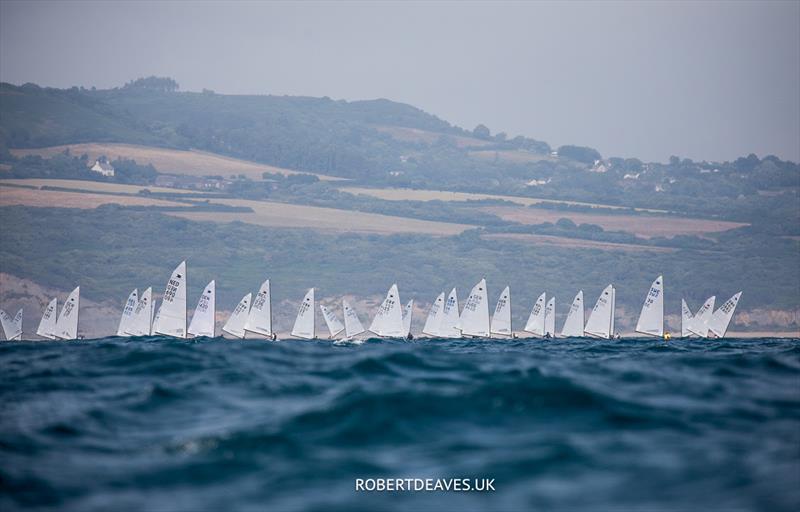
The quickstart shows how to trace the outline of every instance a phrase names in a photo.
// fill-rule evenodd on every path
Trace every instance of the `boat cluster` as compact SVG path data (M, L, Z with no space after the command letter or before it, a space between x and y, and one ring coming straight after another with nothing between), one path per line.
M151 287L140 295L135 288L127 298L117 330L118 336L140 336L157 334L181 338L216 335L215 280L204 288L187 328L187 270L185 260L173 272L166 286L159 309L155 310ZM515 337L512 327L510 290L508 286L501 292L491 317L485 278L481 279L472 289L460 312L456 288L445 297L445 292L440 293L430 307L422 332L425 336L448 338L475 337ZM582 290L575 296L560 333L555 331L555 298L542 293L534 304L524 328L524 332L541 337L573 337L618 338L615 328L616 288L609 284L599 296L586 321ZM270 281L265 280L254 297L248 292L239 302L222 328L228 335L243 339L248 333L276 339L272 324ZM715 297L709 298L693 315L683 299L681 336L724 337L742 292L738 292L715 311ZM368 330L380 337L411 338L412 300L404 305L400 302L398 287L394 283L379 307ZM45 309L36 333L45 339L78 339L80 287L76 287L70 294L59 314L57 297L52 300ZM660 275L652 284L645 298L636 327L638 333L670 339L664 329L664 280ZM339 337L353 339L366 333L357 312L346 300L342 300L343 324L333 309L320 304L320 309L331 339ZM295 338L316 339L314 288L310 288L301 301L291 333ZM22 309L12 318L0 309L0 319L7 340L22 339Z

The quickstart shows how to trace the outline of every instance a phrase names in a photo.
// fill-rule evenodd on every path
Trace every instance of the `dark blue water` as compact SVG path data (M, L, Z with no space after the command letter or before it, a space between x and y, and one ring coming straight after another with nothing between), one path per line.
M800 344L799 340L639 341L604 342L580 340L449 341L432 340L410 343L373 340L361 346L334 346L327 342L284 342L204 340L185 342L161 338L107 339L77 342L21 342L0 344L0 509L117 510L531 510L798 510L800 506ZM494 478L494 492L355 492L356 477L429 478Z

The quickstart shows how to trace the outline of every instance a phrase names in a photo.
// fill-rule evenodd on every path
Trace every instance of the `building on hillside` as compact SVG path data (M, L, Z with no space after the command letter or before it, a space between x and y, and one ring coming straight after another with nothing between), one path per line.
M115 171L112 165L107 161L96 160L95 164L89 169L104 176L108 177L112 177L115 175Z

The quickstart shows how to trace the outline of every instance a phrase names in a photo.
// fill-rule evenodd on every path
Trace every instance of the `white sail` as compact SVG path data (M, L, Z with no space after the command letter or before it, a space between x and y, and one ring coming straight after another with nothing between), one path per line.
M587 335L594 336L600 338L610 339L613 335L614 299L614 287L610 283L601 293L596 302L594 307L591 311L584 330Z
M298 309L298 313L292 330L291 332L292 336L308 339L315 339L315 318L314 307L315 303L314 294L314 288L311 288L306 294Z
M616 288L612 286L612 290L611 323L611 327L610 332L612 337L618 337L616 333L615 326L616 299Z
M80 303L80 287L78 286L71 292L63 306L56 322L55 332L55 336L61 339L68 340L73 340L77 338Z
M222 329L226 332L236 337L241 338L245 338L245 331L244 327L250 311L250 306L252 297L252 293L247 293L240 301L225 324Z
M244 328L247 331L267 336L272 336L272 321L270 280L266 279L262 284L253 302L246 322Z
M462 334L472 336L489 337L490 326L488 304L488 299L485 279L481 279L473 288L465 303L464 307L461 314L461 326Z
M524 329L527 332L540 336L544 336L545 332L545 310L546 294L542 293L538 298L533 307L530 314Z
M575 297L571 305L561 332L561 337L582 337L584 334L584 315L583 292L581 289Z
M444 291L437 296L437 297L430 307L422 332L430 336L439 336L439 330L442 322L444 301Z
M714 310L716 296L709 297L694 316L689 326L690 332L704 338L708 337L709 326Z
M23 311L21 308L17 313L14 318L13 318L4 311L0 309L0 321L6 340L10 341L22 338L22 315Z
M125 332L129 335L138 336L147 336L151 334L153 313L152 294L152 288L147 288L143 294L139 298L130 321Z
M159 334L182 338L186 338L187 316L186 309L187 289L186 262L183 260L173 272L166 286L161 305L159 309L159 313L154 323L153 332Z
M405 336L407 337L411 334L411 326L413 306L413 299L407 303L402 312L403 330L404 328Z
M398 289L396 284L393 284L379 308L369 330L380 336L391 337L405 337Z
M215 317L216 313L215 302L215 282L213 279L206 287L200 297L194 312L188 329L188 333L195 336L200 336L215 337Z
M683 298L681 301L681 338L691 337L692 333L690 329L693 319L693 315L686 302Z
M447 338L461 338L462 334L460 328L461 326L459 314L459 306L456 288L453 288L443 306L441 316L441 321L439 327L437 336Z
M506 286L497 301L495 311L491 321L491 334L495 334L508 336L512 336L511 311L510 287Z
M118 327L117 336L128 336L127 331L129 327L138 302L138 289L134 289L130 294L125 303Z
M545 336L555 337L555 297L551 297L546 306L545 311L544 326L545 332Z
M320 309L327 326L330 333L330 338L333 338L337 335L343 330L344 330L344 326L338 318L333 310L321 304L320 305Z
M366 331L365 330L354 308L353 309L346 300L343 300L344 321L345 327L345 333L347 338L351 338Z
M46 308L40 321L36 334L41 337L49 339L55 339L55 334L57 315L57 298L53 298Z
M716 337L721 338L725 336L730 322L732 318L739 300L743 292L740 291L725 302L718 310L714 312L708 324L708 328Z
M663 285L663 276L658 276L651 286L642 307L640 315L635 330L640 333L661 337L664 335L664 308Z

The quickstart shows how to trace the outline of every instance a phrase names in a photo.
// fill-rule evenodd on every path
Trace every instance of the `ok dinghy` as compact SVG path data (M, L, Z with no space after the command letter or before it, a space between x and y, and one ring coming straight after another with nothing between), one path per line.
M716 297L713 296L708 298L698 311L697 313L693 315L688 328L691 333L702 338L708 338L709 324L713 314Z
M253 302L246 322L243 330L269 337L275 339L272 327L271 292L269 278L262 283Z
M439 331L442 321L444 302L444 292L441 292L431 305L422 332L427 335L434 337L439 336Z
M379 307L377 312L369 329L372 332L383 337L390 337L405 338L406 334L404 328L398 289L395 283L387 293L386 297Z
M126 328L125 333L132 336L148 336L152 334L153 315L152 288L148 287L138 300L131 318Z
M355 310L347 301L343 299L342 304L343 304L345 331L345 339L351 339L356 336L365 332L365 330Z
M492 317L490 327L490 334L496 335L512 337L511 310L510 286L506 286L500 295L496 304L494 315Z
M572 303L561 332L561 337L583 337L584 333L584 317L583 292L581 289L575 297Z
M402 312L402 316L403 326L406 338L410 338L411 332L411 327L413 304L413 299L407 303Z
M36 333L39 336L48 339L56 339L55 332L57 316L57 298L53 298L47 306L44 311L38 327Z
M7 341L21 340L23 331L23 309L19 309L15 316L12 318L4 311L0 309L0 324L2 324L2 328Z
M298 309L298 313L292 330L291 335L295 337L307 339L313 339L316 337L315 328L315 315L314 308L315 304L314 293L314 288L310 288L304 297Z
M602 292L590 314L585 326L584 331L587 335L599 338L610 339L614 336L615 289L613 285L609 284Z
M333 310L321 304L320 305L320 309L330 334L330 338L333 339L341 332L345 329L344 325L342 323L338 318Z
M215 337L215 317L216 313L215 302L215 281L213 280L208 284L199 298L197 306L194 311L191 322L188 329L188 333L196 337L206 336L207 337Z
M138 300L138 289L134 289L128 297L124 306L118 327L117 336L129 336L128 332L127 332L131 324Z
M472 289L466 301L462 311L460 321L462 334L475 337L484 337L488 338L490 334L490 325L486 284L485 278L480 280Z
M740 291L727 300L719 309L714 312L708 324L709 331L714 334L716 338L723 338L727 331L730 322L733 316L740 297L741 298L742 292Z
M681 301L681 337L684 338L691 337L693 334L690 329L691 324L693 320L693 315L686 302L684 298Z
M152 329L154 334L160 334L180 338L187 338L187 285L186 262L182 261L174 270L166 286L160 307Z
M546 306L545 311L545 316L544 320L545 326L545 337L555 338L555 318L556 314L555 305L555 297L551 297Z
M538 298L534 304L528 319L524 328L525 331L538 336L545 336L545 321L546 299L546 294L542 293Z
M240 301L225 324L222 329L229 334L235 337L242 339L245 337L245 324L249 315L252 296L252 293L248 292Z
M74 340L78 338L78 329L80 302L80 286L78 286L69 295L56 321L54 336L63 340Z
M652 284L644 301L636 327L636 332L643 334L660 337L664 337L664 307L663 284L663 276L658 276Z

